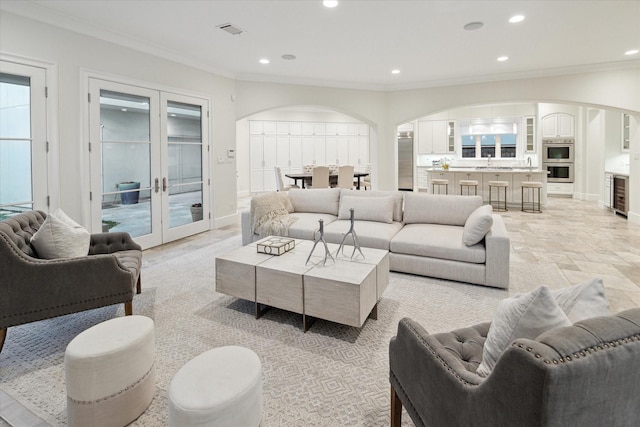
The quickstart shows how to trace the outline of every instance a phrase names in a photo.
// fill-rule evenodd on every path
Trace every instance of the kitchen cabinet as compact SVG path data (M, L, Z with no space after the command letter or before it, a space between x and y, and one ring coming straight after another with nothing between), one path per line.
M455 122L451 121L420 121L418 124L418 154L449 154L450 144L449 134L450 124L455 129ZM455 150L453 143L450 147Z
M426 167L422 167L418 166L417 169L417 187L418 191L427 192L429 192L429 171Z
M529 116L524 118L525 134L525 152L528 153L535 152L535 117Z
M275 181L275 167L277 164L277 139L275 135L250 135L250 157L251 179L251 191L255 192L275 190L276 186Z
M571 115L563 113L555 113L543 117L541 121L542 135L543 138L570 137L574 137L575 134L574 117Z
M630 115L626 114L622 114L622 128L621 132L622 136L622 141L621 150L624 152L628 152L630 147Z
M604 206L608 208L612 208L612 204L613 196L612 189L613 173L609 172L605 172L604 177L604 189L603 202Z

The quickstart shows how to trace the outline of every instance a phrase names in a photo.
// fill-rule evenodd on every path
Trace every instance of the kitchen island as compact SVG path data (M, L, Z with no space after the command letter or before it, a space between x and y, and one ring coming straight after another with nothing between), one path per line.
M507 204L519 210L522 199L521 184L525 181L541 181L543 185L541 192L541 205L546 204L547 196L547 171L538 168L520 167L493 167L489 166L471 167L451 167L447 170L426 166L418 166L418 191L432 192L431 179L445 179L449 181L448 189L450 194L460 194L459 181L464 180L478 180L478 195L482 196L485 203L489 202L489 186L488 182L497 180L510 182L507 192ZM494 199L497 194L494 189Z

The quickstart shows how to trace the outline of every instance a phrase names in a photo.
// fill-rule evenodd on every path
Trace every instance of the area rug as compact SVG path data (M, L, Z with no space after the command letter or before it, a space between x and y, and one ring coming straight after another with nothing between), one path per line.
M253 317L254 304L215 292L215 257L242 245L239 235L196 250L164 262L143 267L143 292L134 298L134 313L147 316L155 320L157 379L156 394L149 408L132 426L162 426L167 424L167 390L172 377L188 360L205 351L218 346L237 345L253 349L261 358L264 374L264 397L263 426L389 426L388 343L396 332L399 320L408 317L415 319L430 332L442 332L491 319L499 301L513 293L528 291L542 284L555 288L568 285L563 275L553 266L512 263L510 291L391 272L389 285L378 305L378 320L368 319L362 328L353 328L318 319L307 333L303 333L300 315L273 308L258 320ZM52 426L66 425L66 399L63 362L66 345L80 332L98 323L124 314L122 304L10 328L4 349L0 355L0 388ZM413 425L406 413L403 417L403 425Z

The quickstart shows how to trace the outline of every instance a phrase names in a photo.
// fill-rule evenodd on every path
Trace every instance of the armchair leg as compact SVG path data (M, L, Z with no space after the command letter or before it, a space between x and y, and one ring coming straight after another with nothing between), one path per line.
M402 409L402 403L397 394L392 384L391 387L391 427L401 427Z
M132 301L129 301L124 303L125 311L125 315L129 316L133 314L132 311Z
M7 328L0 328L0 351L1 353L4 344L7 333Z
M137 282L136 289L136 293L139 294L141 293L141 275L140 273Z

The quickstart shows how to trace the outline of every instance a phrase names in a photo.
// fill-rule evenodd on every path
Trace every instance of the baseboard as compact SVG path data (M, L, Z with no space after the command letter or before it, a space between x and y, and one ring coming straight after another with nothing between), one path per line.
M627 219L630 224L639 225L640 225L640 214L634 212L628 211L627 218Z
M234 213L234 214L222 217L215 218L214 220L213 229L216 229L231 225L237 224L239 220L239 216L238 212Z
M579 200L590 201L600 201L600 196L599 194L581 193L576 192L573 194L573 198L575 198Z

